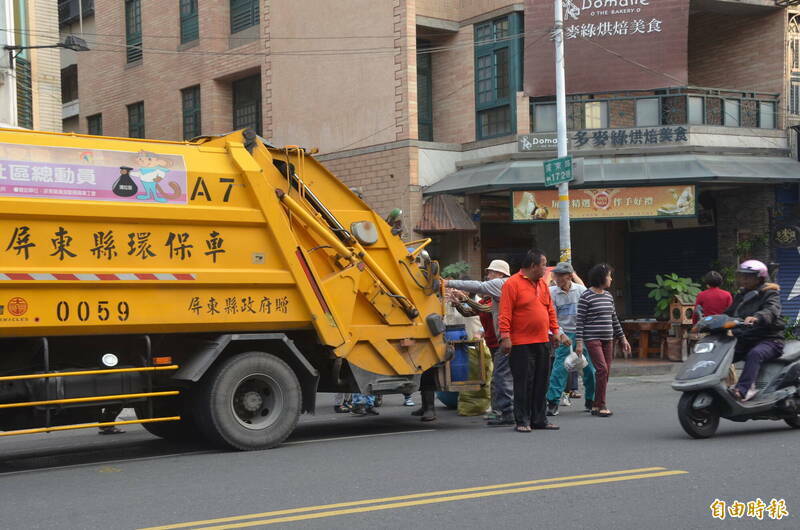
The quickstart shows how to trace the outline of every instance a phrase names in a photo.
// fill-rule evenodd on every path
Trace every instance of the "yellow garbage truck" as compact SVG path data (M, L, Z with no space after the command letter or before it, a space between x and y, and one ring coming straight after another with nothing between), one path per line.
M416 389L421 372L448 360L439 266L425 251L428 240L404 242L397 224L385 221L301 147L274 148L249 129L183 143L0 129L0 436L139 423L153 434L169 439L202 438L240 451L278 446L293 431L302 412L313 413L317 392L401 393ZM102 410L124 406L136 409L136 421L100 421Z

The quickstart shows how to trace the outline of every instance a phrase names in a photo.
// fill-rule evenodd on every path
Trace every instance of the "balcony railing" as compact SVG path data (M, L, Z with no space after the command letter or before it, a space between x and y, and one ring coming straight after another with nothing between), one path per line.
M778 127L778 112L779 94L738 91L734 90L697 87L679 87L647 91L637 91L567 96L567 129L572 130L626 128L670 125L702 125L774 129ZM555 103L553 98L537 98L531 101L531 132L553 132L556 127Z

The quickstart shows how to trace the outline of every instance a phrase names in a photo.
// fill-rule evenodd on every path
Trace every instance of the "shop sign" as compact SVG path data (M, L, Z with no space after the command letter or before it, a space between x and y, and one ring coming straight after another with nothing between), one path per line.
M544 133L540 134L527 134L518 136L518 152L524 152L547 151L555 151L558 147L558 141L556 133Z
M570 218L574 220L629 219L690 217L696 216L696 192L694 184L684 186L662 186L619 188L602 188L570 190ZM513 222L554 221L559 220L559 203L557 190L530 190L512 192L512 218Z
M671 145L688 143L688 131L686 127L680 126L664 126L666 127L648 128L616 129L582 130L572 133L570 138L572 149L595 149L628 147L632 146Z

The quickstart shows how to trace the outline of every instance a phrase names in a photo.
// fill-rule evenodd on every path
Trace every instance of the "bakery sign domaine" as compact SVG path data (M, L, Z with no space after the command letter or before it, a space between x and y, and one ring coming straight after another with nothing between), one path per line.
M645 35L662 32L662 20L654 17L648 18L648 7L657 0L574 0L566 0L564 7L565 35L566 39L611 37L616 36L634 37L638 35ZM613 16L616 20L602 20ZM619 20L619 16L629 16Z
M688 16L691 0L563 0L566 82L568 94L589 94L610 91L647 90L688 84ZM525 91L531 98L555 95L555 85L552 46L532 46L525 50ZM538 35L551 29L554 10L553 2L526 0L525 21L526 34Z

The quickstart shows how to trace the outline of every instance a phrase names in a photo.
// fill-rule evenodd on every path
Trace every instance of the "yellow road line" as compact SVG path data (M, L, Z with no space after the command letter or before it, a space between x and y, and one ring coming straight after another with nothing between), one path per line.
M598 479L549 484L512 489L487 491L474 493L386 504L356 508L337 510L259 520L217 526L203 527L203 530L218 530L250 527L258 525L264 525L330 517L360 513L456 501L494 496L588 485L669 476L689 473L679 470L653 473L612 477Z
M294 514L322 510L329 510L335 508L344 508L385 502L400 501L446 495L476 492L546 483L605 477L611 477L620 475L658 471L665 471L665 467L649 467L591 474L541 479L526 481L465 488L449 490L444 490L373 499L364 500L288 509L244 515L174 524L147 528L141 530L170 530L195 527L206 525L231 522L257 518ZM682 471L677 473L686 473Z

